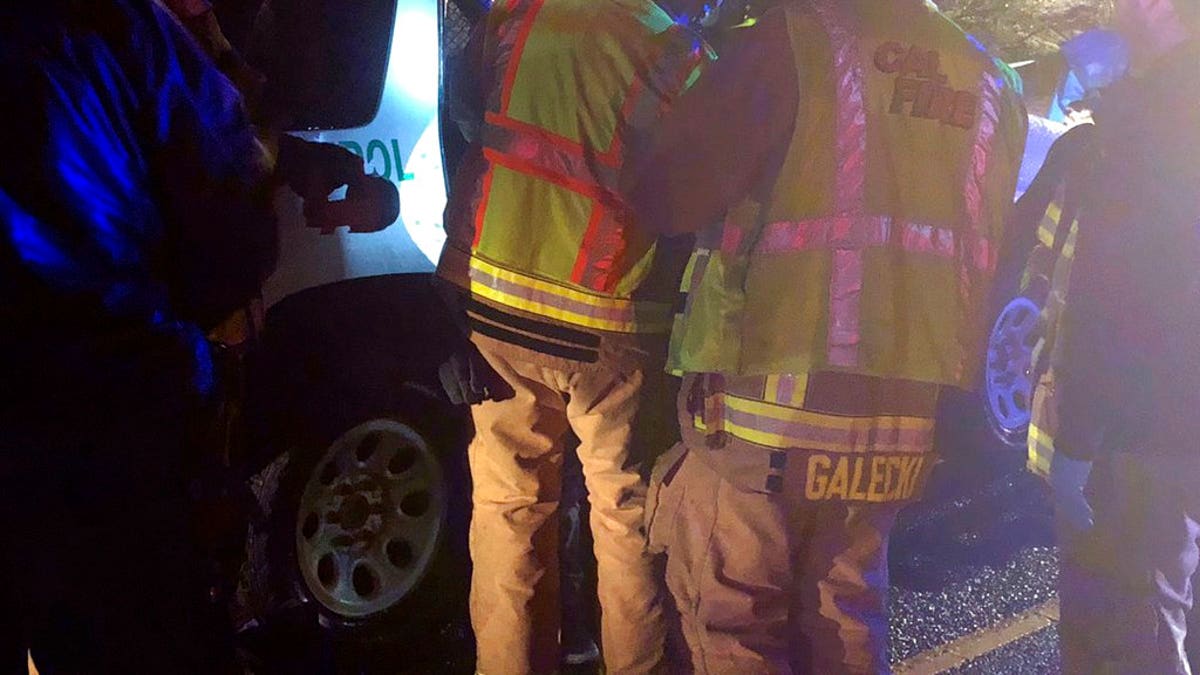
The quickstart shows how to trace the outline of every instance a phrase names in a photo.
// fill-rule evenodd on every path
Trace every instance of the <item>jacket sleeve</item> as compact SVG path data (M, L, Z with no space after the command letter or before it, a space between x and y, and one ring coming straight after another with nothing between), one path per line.
M1107 397L1096 386L1096 379L1088 376L1088 368L1107 367L1103 359L1097 360L1090 337L1091 308L1097 304L1096 290L1087 269L1092 263L1089 247L1081 229L1072 266L1072 274L1068 299L1061 316L1058 340L1060 357L1055 364L1057 418L1059 423L1055 439L1055 450L1073 459L1090 460L1101 454L1110 418L1107 412Z
M483 76L484 68L484 47L486 39L488 22L485 16L472 27L467 44L460 54L448 60L445 66L449 83L446 93L448 117L457 125L464 138L472 144L480 141L484 115L485 99L487 95Z
M649 144L632 149L623 180L631 204L642 227L653 235L676 235L694 232L720 218L726 210L744 197L767 170L792 133L800 94L784 12L775 10L763 17L757 25L732 38L717 60L665 115Z
M453 176L443 219L447 237L438 264L438 277L464 287L468 282L468 262L474 236L474 215L482 195L482 182L489 166L483 155L482 139L486 102L497 82L496 69L498 56L490 42L499 25L510 18L505 6L498 4L476 21L462 54L450 65L451 90L446 92L449 116L458 126L468 145Z
M1103 340L1097 340L1097 311L1120 311L1115 307L1108 307L1104 297L1102 275L1097 273L1106 256L1104 221L1085 217L1080 223L1071 270L1070 285L1060 319L1056 350L1057 357L1054 363L1058 427L1055 439L1055 450L1074 459L1094 459L1101 453L1111 416L1107 413L1109 397L1100 385L1106 378L1093 376L1097 370L1109 368L1112 364L1104 354ZM1076 165L1063 168L1068 180L1087 168L1078 163L1092 158L1091 153L1073 153ZM1070 133L1059 141L1069 141ZM1135 378L1128 382L1132 388Z
M143 40L133 42L133 59L144 64L142 91L148 123L150 174L156 182L168 231L173 308L182 317L208 328L256 295L277 261L277 231L270 201L269 162L255 136L236 88L166 11L155 5L150 16L153 23Z
M998 266L1001 275L1012 273L1019 274L1038 241L1038 229L1049 207L1056 197L1059 189L1068 178L1071 171L1077 171L1092 140L1093 125L1079 125L1067 131L1052 144L1040 169L1026 191L1017 201L1010 213L1005 230L1005 236Z

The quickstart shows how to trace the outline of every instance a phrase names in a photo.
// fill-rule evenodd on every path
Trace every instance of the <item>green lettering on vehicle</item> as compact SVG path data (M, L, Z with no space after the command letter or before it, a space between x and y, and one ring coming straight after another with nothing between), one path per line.
M337 143L365 160L368 170L374 171L383 178L399 182L415 180L414 174L403 170L403 159L400 152L398 139L391 139L389 148L387 143L381 139L372 139L367 142L366 150L360 143L353 141L341 141ZM395 167L397 176L393 179L393 167ZM374 169L369 165L376 164ZM382 165L380 172L379 167L380 162Z

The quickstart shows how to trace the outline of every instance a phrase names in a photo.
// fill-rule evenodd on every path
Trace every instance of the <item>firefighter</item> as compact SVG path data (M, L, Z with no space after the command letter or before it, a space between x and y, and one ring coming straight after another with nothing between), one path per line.
M1008 232L1010 241L1032 239L1012 246L1012 262L1025 265L1025 293L1037 299L1044 298L1039 318L1042 334L1031 361L1033 392L1027 444L1028 470L1048 479L1052 467L1058 426L1056 397L1058 374L1052 365L1063 345L1058 336L1062 313L1067 301L1072 261L1077 242L1080 202L1090 180L1090 172L1095 160L1095 124L1085 123L1071 128L1056 140L1028 191L1018 200L1011 217ZM1091 574L1093 557L1105 555L1088 533L1070 523L1069 519L1060 516L1057 523L1057 538L1059 549L1059 583L1062 588L1095 584L1098 576ZM1087 617L1078 611L1081 605L1063 593L1059 629L1060 652L1067 663L1091 641L1086 627ZM1020 253L1026 251L1030 254L1022 261Z
M459 120L477 142L458 172L447 209L447 242L438 266L440 284L470 340L440 371L450 398L470 404L476 433L468 451L473 486L471 616L478 647L478 671L490 675L556 672L560 659L559 630L558 515L565 436L574 432L590 498L601 611L601 650L607 673L644 673L662 661L664 627L659 593L641 532L646 485L641 468L656 443L642 439L671 420L661 374L675 284L691 247L661 246L635 229L616 185L627 152L642 143L663 109L698 75L709 51L682 19L700 10L701 2L636 0L515 0L494 5L469 45L480 85L474 98L475 120ZM472 106L460 99L456 114Z
M666 577L694 669L701 673L887 673L887 545L900 506L918 498L936 460L932 451L935 409L941 387L973 385L980 365L987 297L1023 150L1026 116L1012 86L991 59L926 1L809 0L783 3L731 40L712 69L665 117L650 153L631 159L631 201L642 225L659 235L700 231L683 286L690 291L670 344L669 368L685 375L677 409L684 440L655 465L647 507L649 547L666 553Z
M1200 328L1200 190L1200 84L1193 73L1200 51L1195 35L1200 8L1194 0L1169 2L1118 1L1118 28L1130 42L1134 76L1109 88L1097 103L1092 158L1081 169L1090 172L1082 197L1070 286L1053 360L1058 428L1048 469L1060 523L1060 542L1065 564L1059 582L1062 610L1063 668L1066 673L1120 672L1189 673L1184 643L1193 595L1191 579L1200 559L1200 505L1194 486L1200 478L1200 456L1195 452L1200 404L1200 364L1194 339Z

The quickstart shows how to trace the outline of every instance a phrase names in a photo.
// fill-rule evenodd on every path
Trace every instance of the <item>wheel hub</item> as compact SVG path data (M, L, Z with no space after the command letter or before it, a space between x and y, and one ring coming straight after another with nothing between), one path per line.
M341 508L336 514L336 521L343 529L353 533L366 525L371 514L371 504L365 496L359 494L351 497L344 502Z

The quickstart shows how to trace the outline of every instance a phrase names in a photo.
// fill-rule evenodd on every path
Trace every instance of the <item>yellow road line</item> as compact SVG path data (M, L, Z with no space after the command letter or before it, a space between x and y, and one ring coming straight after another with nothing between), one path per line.
M1047 602L1008 619L912 657L894 667L894 673L909 675L934 675L948 671L1058 623L1059 617L1059 599L1055 597Z

